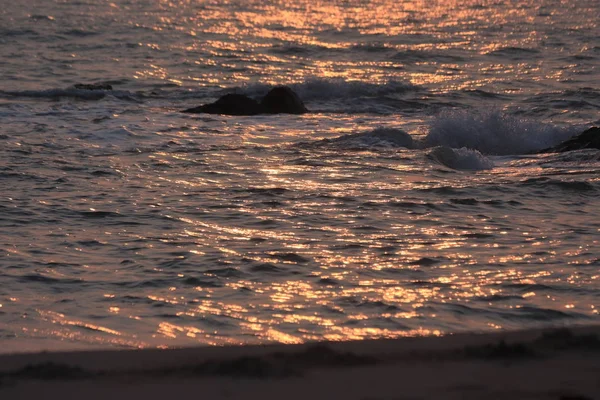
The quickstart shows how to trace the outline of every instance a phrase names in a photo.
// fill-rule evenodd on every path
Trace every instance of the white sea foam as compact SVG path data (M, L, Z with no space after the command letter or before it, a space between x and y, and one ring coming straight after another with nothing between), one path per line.
M478 151L466 148L465 147L456 149L444 146L440 146L432 149L428 154L430 158L450 168L460 170L482 170L491 169L495 166L492 161Z
M418 90L419 87L408 82L399 80L390 80L380 83L370 83L358 81L350 81L339 78L312 78L304 82L287 85L291 88L305 101L318 100L347 99L351 100L355 98L366 97L373 97L386 96ZM241 92L250 96L261 96L267 93L274 85L254 84L240 88Z
M529 153L553 146L569 138L579 131L579 127L564 127L516 117L505 114L497 110L487 111L488 112L456 111L443 113L431 123L430 130L424 141L427 146L446 146L454 148L463 148L475 149L484 154L504 155Z

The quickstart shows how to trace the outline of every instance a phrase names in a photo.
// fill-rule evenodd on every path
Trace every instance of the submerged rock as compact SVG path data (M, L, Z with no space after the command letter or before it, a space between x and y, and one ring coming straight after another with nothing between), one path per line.
M540 153L548 153L565 152L584 149L600 149L600 128L596 127L592 127L577 135L563 142L556 146L540 151Z
M181 112L190 113L201 113L231 115L244 116L264 114L278 114L282 113L295 114L302 114L308 112L302 101L299 97L293 90L286 86L279 86L270 90L260 103L253 99L245 95L237 94L228 94L221 97L215 102L184 110Z
M111 90L113 89L111 85L107 84L75 84L74 87L75 89L86 90Z

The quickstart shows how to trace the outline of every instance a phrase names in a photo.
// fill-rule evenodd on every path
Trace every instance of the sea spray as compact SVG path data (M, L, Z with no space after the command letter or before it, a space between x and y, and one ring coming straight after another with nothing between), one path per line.
M496 110L478 112L468 111L452 111L444 112L431 123L429 133L423 141L428 146L447 146L453 148L465 148L477 150L484 154L499 155L526 154L553 146L569 138L578 131L579 127L565 127L511 116Z
M317 100L348 99L364 97L377 97L394 95L417 91L420 87L402 80L389 80L379 83L346 80L341 78L322 78L312 77L300 83L287 84L293 90L305 101ZM252 97L257 96L262 96L268 92L274 85L264 84L261 83L244 86L236 90Z

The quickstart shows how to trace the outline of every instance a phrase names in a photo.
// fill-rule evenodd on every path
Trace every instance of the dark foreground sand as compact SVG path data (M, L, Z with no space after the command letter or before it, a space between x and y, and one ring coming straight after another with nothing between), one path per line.
M83 351L76 352L0 355L0 399L129 399L282 399L286 400L343 399L377 400L408 399L509 399L600 400L600 326L581 328L510 332L481 335L464 334L435 338L415 338L337 343L233 347L212 347L166 350Z

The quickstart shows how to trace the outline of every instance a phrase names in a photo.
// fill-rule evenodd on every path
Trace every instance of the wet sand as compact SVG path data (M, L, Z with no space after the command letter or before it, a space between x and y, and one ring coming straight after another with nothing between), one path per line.
M579 400L600 399L600 325L580 328L536 330L487 334L460 334L441 337L428 337L352 342L337 342L290 345L207 347L161 350L128 350L49 352L0 355L0 398L5 399L163 399L168 397L214 399L358 399L362 400L391 399L532 399Z

